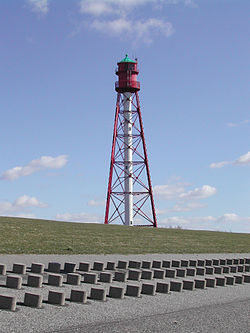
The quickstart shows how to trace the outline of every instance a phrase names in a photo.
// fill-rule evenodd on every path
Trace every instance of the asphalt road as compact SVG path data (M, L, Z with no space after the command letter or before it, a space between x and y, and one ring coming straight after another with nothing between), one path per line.
M155 333L161 332L196 333L201 332L208 333L232 333L237 332L246 333L250 333L250 298L249 300L232 302L194 308L189 308L184 310L154 314L146 316L142 316L134 319L118 320L107 323L98 323L80 326L76 328L57 331L52 332L72 333L83 333L87 332L96 333L103 333L110 332L114 333L118 332L131 333L137 332L144 333L154 332Z
M174 292L167 294L157 294L153 296L143 295L138 298L130 297L120 300L108 298L106 302L88 300L87 304L79 304L66 302L66 306L57 306L44 303L42 309L33 309L18 304L16 312L0 310L0 333L31 333L35 332L40 333L76 333L137 332L192 332L196 333L205 332L250 333L250 283L238 285L212 288L201 290ZM49 261L57 261L62 263L70 261L76 262L85 261L91 262L96 261L138 260L210 258L229 258L250 257L250 254L225 254L191 255L158 254L152 255L121 256L117 255L107 256L16 256L0 256L0 263L7 263L9 271L14 263L21 262L29 265L33 262L43 262L46 266ZM48 298L48 290L56 288L45 286L41 288L30 288L25 286L20 290L6 289L1 282L0 294L7 294L16 295L19 302L22 302L25 292L41 293L44 299ZM68 298L72 286L64 285L56 290L64 291ZM91 288L84 285L78 288Z

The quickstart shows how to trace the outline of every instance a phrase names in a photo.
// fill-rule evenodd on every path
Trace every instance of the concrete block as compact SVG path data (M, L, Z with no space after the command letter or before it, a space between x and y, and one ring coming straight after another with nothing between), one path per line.
M88 272L90 271L90 263L88 262L80 262L79 265L79 271Z
M26 265L21 263L14 263L13 266L12 272L16 274L22 274L22 275L26 274Z
M204 279L205 280L199 279L194 279L195 283L195 288L198 289L205 289L206 285L206 280Z
M186 277L186 269L177 268L176 271L176 276L179 277Z
M174 269L166 269L165 272L165 277L170 278L175 278L176 276L176 270Z
M242 265L246 264L245 263L245 258L240 258L239 260L239 264Z
M189 266L192 267L196 267L197 265L197 260L189 260Z
M90 294L90 298L94 300L106 301L106 290L101 288L91 288Z
M234 275L235 279L235 283L238 284L242 284L243 282L243 276L241 275Z
M214 266L214 274L222 274L222 267L218 266Z
M205 277L206 283L206 287L214 288L216 284L216 279L211 277Z
M194 281L192 280L183 280L183 290L194 290Z
M188 267L189 265L189 260L181 260L181 267Z
M189 276L195 276L196 274L196 268L186 268L186 275Z
M114 298L123 299L124 297L125 291L124 287L112 286L110 286L109 290L109 294L108 296L112 298Z
M83 276L83 281L84 283L97 284L98 276L98 274L96 273L85 273Z
M63 276L59 274L56 274L52 273L48 275L48 285L52 285L54 286L61 287L63 283Z
M87 303L87 292L84 290L73 290L72 288L70 296L70 301L73 302L83 303Z
M205 260L203 260L199 259L197 262L197 266L202 267L206 266L205 265Z
M245 262L245 264L249 265L250 263L250 258L244 258Z
M222 266L222 273L226 274L230 272L230 268L227 266Z
M180 260L172 260L171 267L180 267Z
M108 272L101 272L99 277L99 281L105 283L111 283L113 278L113 277L112 273Z
M250 265L244 265L244 272L250 272Z
M226 259L226 265L233 265L233 259Z
M226 285L235 285L235 277L233 276L225 276L226 281Z
M162 263L162 268L171 268L171 261L169 260L163 260Z
M233 265L239 265L239 259L233 259Z
M237 273L237 266L229 266L230 270L230 273Z
M216 286L225 286L226 282L226 281L225 277L215 277L216 281Z
M21 289L22 283L22 278L21 276L9 275L8 274L6 281L6 287L16 289Z
M205 266L212 266L212 260L210 259L205 259Z
M244 265L238 265L237 271L241 273L245 272L244 271Z
M128 265L129 268L140 269L141 267L141 262L139 261L130 260L129 263L129 267Z
M16 309L16 296L4 295L1 294L0 297L0 309L10 310L11 311L15 311Z
M126 261L119 260L117 266L118 269L128 269L128 262Z
M212 259L212 262L213 266L219 266L219 259Z
M65 305L65 294L64 292L52 291L50 289L48 296L48 303L50 304L61 305L61 306Z
M203 267L197 267L196 270L196 275L200 275L204 276L205 274L205 268Z
M7 268L5 264L0 264L0 275L6 275Z
M107 262L106 266L106 270L115 270L115 262Z
M205 269L205 274L209 275L213 275L214 273L214 267L210 266L206 266Z
M124 294L128 296L139 297L141 294L141 286L135 285L127 285L126 288L126 294Z
M153 271L153 277L157 279L164 279L165 275L165 271L164 270L156 269L154 270Z
M43 276L41 275L32 274L28 274L27 283L28 286L37 288L41 288L42 286L43 280Z
M41 308L42 306L42 295L30 293L25 293L24 300L24 305L27 306L37 308Z
M66 282L67 284L74 285L80 285L81 283L81 276L80 274L72 273L68 273L67 275Z
M181 281L170 281L170 291L181 292L183 288L183 282Z
M141 294L151 295L155 295L156 291L156 287L155 284L153 284L143 283L142 285Z
M61 268L61 264L57 262L49 262L48 267L48 271L54 273L60 273Z
M128 280L131 280L140 281L141 277L141 273L142 274L140 270L132 269L131 268L128 272Z
M32 263L31 266L31 272L34 273L39 274L43 274L44 272L44 264L40 263Z
M153 259L152 268L160 268L158 269L162 268L162 261L154 260Z
M65 262L64 267L64 272L69 273L74 273L76 270L76 263L69 262Z
M126 282L128 277L128 273L126 272L121 272L117 271L119 272L115 272L114 281L125 282Z
M170 287L169 283L157 282L156 287L156 292L161 293L169 293L169 289Z
M142 270L142 272L141 279L152 280L153 276L153 271L149 270Z
M93 270L98 271L103 271L104 269L104 262L94 262L93 266Z
M250 283L250 275L248 274L243 274L243 282L246 283Z
M150 261L142 261L142 263L141 268L146 269L151 269L152 267L152 262Z
M225 266L226 264L226 259L219 259L219 265L221 266Z

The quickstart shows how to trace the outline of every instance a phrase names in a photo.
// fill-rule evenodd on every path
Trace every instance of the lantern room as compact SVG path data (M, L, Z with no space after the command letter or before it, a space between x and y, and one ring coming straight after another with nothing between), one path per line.
M139 72L138 67L138 63L129 58L127 54L126 54L125 58L121 61L117 63L118 67L116 70L116 75L118 76L118 80L115 84L115 90L120 93L129 92L135 92L140 90L140 82L137 81L137 76Z

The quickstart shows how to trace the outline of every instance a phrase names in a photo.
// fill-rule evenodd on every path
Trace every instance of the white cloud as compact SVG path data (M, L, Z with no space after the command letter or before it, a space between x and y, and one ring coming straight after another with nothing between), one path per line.
M216 194L216 188L209 185L204 185L200 188L196 188L193 190L189 191L185 193L181 193L179 197L181 199L193 200L197 200L207 198L211 196Z
M41 158L34 160L30 162L25 166L18 166L8 170L3 173L0 179L5 180L11 180L11 181L19 179L21 177L30 175L34 173L35 172L45 169L58 169L63 167L68 161L68 156L66 155L61 155L56 157L46 156L42 156Z
M228 164L235 165L242 165L242 166L246 165L250 165L250 151L245 154L240 156L238 159L231 161L225 161L213 163L210 164L210 168L221 168L225 166L226 165L230 165Z
M19 207L42 207L42 208L47 206L47 204L39 201L37 198L28 196L29 195L24 195L20 197L14 202L14 206Z
M229 161L223 161L221 162L211 163L210 166L210 168L220 168L225 167L223 166L233 163Z
M89 18L86 22L88 27L101 33L116 37L121 36L124 38L131 38L136 44L139 40L146 43L151 43L153 39L153 35L161 35L168 37L173 34L174 30L172 24L165 19L150 17L144 19L134 18L135 7L144 6L148 4L155 8L159 5L173 4L180 3L188 4L188 1L183 0L177 1L149 0L82 0L80 3L80 12Z
M144 6L148 4L154 6L154 8L161 8L165 5L172 5L183 4L187 6L194 6L195 2L192 0L80 0L80 13L87 14L95 16L105 16L115 14L120 15L124 15L127 13L132 11L135 7Z
M206 203L194 202L190 202L186 204L178 203L172 208L167 211L169 212L187 212L203 208L207 206L207 204Z
M27 1L31 7L34 12L45 15L46 14L47 14L49 10L48 1L49 0L27 0Z
M68 222L72 222L89 223L103 223L103 218L97 215L93 215L86 213L79 213L73 214L69 213L66 213L62 214L57 214L56 216L56 220L64 221Z
M241 156L237 159L235 160L234 164L241 165L246 165L250 164L250 151L245 154Z
M187 183L182 183L180 182L175 184L161 185L156 185L154 188L154 194L159 197L168 200L172 200L176 199L183 200L198 200L202 199L207 198L215 194L216 194L216 188L209 185L204 185L200 188L196 188L193 190L186 192L186 187L190 185Z
M242 125L244 125L250 123L250 119L246 119L246 120L241 121L237 123L233 123L231 122L227 123L227 126L230 127L238 127Z
M243 232L250 233L250 217L242 217L234 213L226 213L221 216L217 217L212 216L194 217L175 216L171 217L165 218L159 221L159 226L170 227L180 227L184 229L205 230L213 230Z
M0 202L0 215L6 215L12 213L25 211L25 208L32 207L38 207L42 208L47 207L47 204L40 201L37 198L28 196L29 195L23 195L15 200L13 203L8 201L6 201Z
M117 19L111 20L98 20L96 19L89 23L89 27L104 34L108 34L112 36L121 36L121 35L129 37L133 37L136 41L140 40L147 43L152 43L152 35L157 35L161 34L167 37L173 33L173 28L171 23L159 19L151 18L143 21L138 20L135 22L131 20L122 17Z
M88 206L98 207L99 206L103 206L105 205L105 201L103 200L97 201L99 200L91 200L87 202Z
M154 186L153 193L154 191L154 195L164 199L169 200L177 199L179 198L181 194L185 192L186 186L188 186L191 184L179 182L175 184L158 185Z

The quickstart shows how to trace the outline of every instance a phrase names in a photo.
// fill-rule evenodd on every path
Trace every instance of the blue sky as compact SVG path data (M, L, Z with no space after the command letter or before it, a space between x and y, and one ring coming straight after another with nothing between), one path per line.
M140 71L138 79L141 83L140 99L159 226L243 232L250 232L250 110L249 106L250 50L249 43L250 23L249 18L250 4L247 0L24 0L0 0L0 65L1 71L0 108L1 112L0 135L1 162L0 167L0 216L19 216L82 222L103 222L107 187L116 96L114 89L116 63L124 57L125 53L138 58Z

